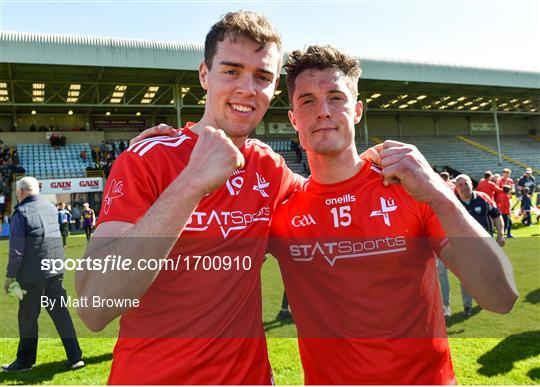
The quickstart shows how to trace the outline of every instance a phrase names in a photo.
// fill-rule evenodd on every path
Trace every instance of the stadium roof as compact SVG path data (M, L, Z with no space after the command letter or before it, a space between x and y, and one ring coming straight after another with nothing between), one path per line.
M143 106L170 109L187 107L201 108L204 103L204 92L199 84L197 70L203 56L203 45L127 39L72 36L0 31L0 107L29 106L38 102L52 108L72 104L89 107L111 105L138 108ZM359 87L371 111L462 112L478 113L491 111L492 100L497 100L500 113L535 115L540 113L540 72L531 72L385 60L361 59L363 72ZM279 88L284 91L273 103L273 108L286 109L288 105L283 78ZM181 95L181 107L175 103L175 97Z
M72 36L16 32L0 32L0 44L3 48L0 53L0 63L18 63L139 68L187 70L197 70L203 56L203 45L175 42L93 37ZM533 88L540 89L540 73L486 68L442 65L404 61L390 61L362 59L363 79L373 79L418 82L435 82L474 85Z

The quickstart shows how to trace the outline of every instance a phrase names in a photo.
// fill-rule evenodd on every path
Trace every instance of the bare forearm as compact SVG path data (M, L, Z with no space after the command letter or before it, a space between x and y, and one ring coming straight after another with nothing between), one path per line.
M500 217L494 218L494 221L497 232L497 234L500 238L500 236L504 236L504 222L501 215Z
M517 298L517 292L513 276L512 266L507 256L490 235L470 216L457 199L449 196L440 198L431 205L439 219L448 238L449 242L440 255L446 266L452 270L475 299L484 309L500 313L505 313L509 311Z
M128 270L91 271L93 270L78 271L76 279L76 288L80 297L98 297L102 299L140 299L145 293L159 273L159 268L142 270L140 262L150 259L163 259L167 258L192 213L203 196L187 179L182 180L180 175L179 180L169 186L138 223L130 227L128 231L119 236L113 235L103 235L92 238L88 246L85 256L93 260L98 259L103 262L107 256L113 254L125 261L129 259L131 263ZM82 308L77 311L85 322L92 330L100 330L115 318L122 314L127 308Z

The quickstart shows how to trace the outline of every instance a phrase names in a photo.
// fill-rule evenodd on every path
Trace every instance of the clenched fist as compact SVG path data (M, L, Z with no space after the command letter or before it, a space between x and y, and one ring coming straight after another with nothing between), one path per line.
M435 173L425 158L415 146L391 140L387 140L378 148L382 173L387 183L393 184L400 183L411 196L418 201L431 204L443 196L453 195L450 190L437 173Z
M244 158L240 151L226 135L223 130L207 126L200 131L199 138L191 155L190 160L183 173L186 174L196 181L201 191L205 194L213 191L223 185L236 169L242 168L245 162Z

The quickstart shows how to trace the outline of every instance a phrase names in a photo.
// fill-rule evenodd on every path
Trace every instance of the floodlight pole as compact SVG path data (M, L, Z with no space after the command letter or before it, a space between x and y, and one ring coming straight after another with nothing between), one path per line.
M502 156L500 138L500 134L497 115L497 104L495 99L493 99L492 102L492 109L496 132L497 149L498 155L498 166L502 165Z
M368 131L367 118L367 114L368 108L365 96L364 95L362 99L363 107L363 112L362 116L363 120L364 138L365 144L365 149L367 150L369 146L369 142L368 135L369 135Z
M174 98L176 111L177 125L178 128L181 128L182 124L181 123L181 111L183 103L183 98L181 94L180 88L178 84L174 84Z

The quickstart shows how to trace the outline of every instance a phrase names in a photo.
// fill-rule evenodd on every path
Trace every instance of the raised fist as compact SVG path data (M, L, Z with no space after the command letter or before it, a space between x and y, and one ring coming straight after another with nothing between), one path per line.
M202 129L187 166L183 173L188 174L191 178L196 180L203 193L209 193L223 185L236 169L242 168L245 162L244 158L240 151L226 135L223 130L207 126Z
M417 148L413 145L390 140L386 140L383 144L379 151L380 163L382 170L382 174L385 179L385 183L395 184L400 183L411 196L418 201L430 204L439 198L441 193L450 194L448 186L444 182L437 173L435 173L429 163Z

